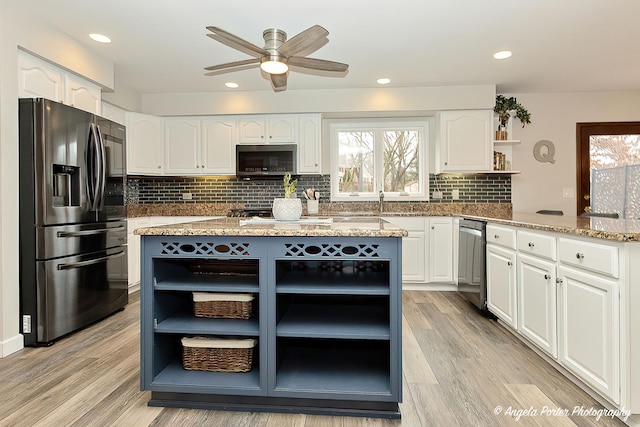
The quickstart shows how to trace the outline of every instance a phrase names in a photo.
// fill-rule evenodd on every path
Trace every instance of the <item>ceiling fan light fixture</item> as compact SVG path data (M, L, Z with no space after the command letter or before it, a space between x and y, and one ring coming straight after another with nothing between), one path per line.
M284 62L277 60L268 59L260 63L260 68L267 73L272 74L285 74L288 70L288 65Z

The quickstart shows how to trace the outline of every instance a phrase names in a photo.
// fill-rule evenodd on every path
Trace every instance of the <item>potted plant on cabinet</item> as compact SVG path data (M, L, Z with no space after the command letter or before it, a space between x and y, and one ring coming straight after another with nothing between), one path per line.
M301 217L302 211L302 204L300 199L296 197L292 197L295 193L298 179L291 181L291 173L286 173L283 179L284 198L274 198L272 209L273 216L276 220L287 221L297 220Z
M494 111L498 115L499 125L498 129L496 132L496 140L508 140L507 129L511 117L515 117L521 121L523 127L527 124L531 123L530 119L531 117L530 113L519 103L517 101L515 97L506 97L502 95L497 95Z

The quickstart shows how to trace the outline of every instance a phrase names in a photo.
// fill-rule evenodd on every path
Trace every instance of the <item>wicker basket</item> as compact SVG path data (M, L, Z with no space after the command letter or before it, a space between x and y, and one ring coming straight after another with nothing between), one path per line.
M229 294L217 293L193 292L194 314L197 317L217 318L240 319L250 319L253 315L253 304L254 296L250 294Z
M183 347L183 368L189 370L211 371L218 372L248 372L252 369L253 349L256 343L255 339L234 339L199 337L185 337L181 339Z

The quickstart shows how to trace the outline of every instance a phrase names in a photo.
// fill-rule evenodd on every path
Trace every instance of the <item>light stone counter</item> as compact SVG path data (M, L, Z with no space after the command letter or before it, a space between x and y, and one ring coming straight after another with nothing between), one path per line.
M477 216L463 215L464 218L479 219L492 223L521 227L545 231L572 234L588 237L626 242L635 242L640 241L640 220L626 219L596 218L598 217L587 218L566 215L560 216L515 212L509 215L499 216Z
M218 236L269 236L273 237L288 236L346 237L405 237L409 234L405 230L379 218L371 217L345 218L333 218L332 222L327 224L307 223L300 221L284 222L246 223L246 218L236 218L227 217L218 219L136 229L134 234L143 235L157 235L164 236L168 235L181 236L197 235Z

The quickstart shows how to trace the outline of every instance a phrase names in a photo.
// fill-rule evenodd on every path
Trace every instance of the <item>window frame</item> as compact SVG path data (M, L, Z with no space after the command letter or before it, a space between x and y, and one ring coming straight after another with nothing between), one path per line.
M393 131L412 130L418 132L418 158L420 187L422 191L414 193L384 192L386 201L429 201L429 178L430 168L429 157L430 133L433 120L428 118L418 119L372 119L332 121L329 126L330 138L330 160L331 201L342 202L379 201L379 191L383 188L384 174L384 140L381 135L383 131ZM365 132L370 131L374 132L374 145L373 149L374 161L374 191L370 193L339 193L339 158L338 135L340 131L358 131Z

